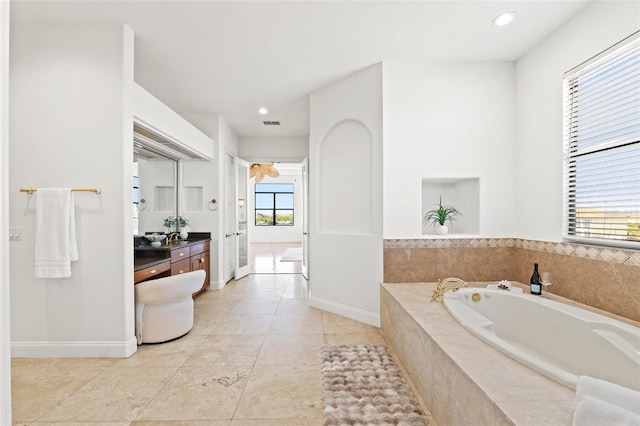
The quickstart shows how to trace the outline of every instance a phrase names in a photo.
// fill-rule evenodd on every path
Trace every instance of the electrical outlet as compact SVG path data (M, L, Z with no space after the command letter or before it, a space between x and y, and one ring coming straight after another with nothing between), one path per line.
M12 240L21 240L22 238L22 228L20 227L10 227L9 230L9 239Z

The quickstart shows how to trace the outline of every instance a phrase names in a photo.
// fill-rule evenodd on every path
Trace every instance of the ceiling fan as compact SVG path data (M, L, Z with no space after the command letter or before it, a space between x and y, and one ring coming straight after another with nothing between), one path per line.
M249 177L251 178L255 177L256 182L261 182L264 178L264 176L268 176L274 178L279 176L279 172L273 165L273 163L252 163L249 169Z

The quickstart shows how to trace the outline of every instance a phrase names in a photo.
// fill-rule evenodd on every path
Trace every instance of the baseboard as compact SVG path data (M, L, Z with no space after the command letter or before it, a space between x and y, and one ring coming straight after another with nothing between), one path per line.
M377 327L380 327L381 322L379 313L373 313L356 308L331 301L310 296L308 299L309 306L329 312Z
M11 356L15 358L70 358L74 357L83 358L95 357L118 358L127 358L134 354L137 350L137 344L135 336L129 340L124 342L109 342L111 341L100 342L11 342Z
M226 285L226 282L216 281L210 281L209 291L210 290L219 290L223 289Z

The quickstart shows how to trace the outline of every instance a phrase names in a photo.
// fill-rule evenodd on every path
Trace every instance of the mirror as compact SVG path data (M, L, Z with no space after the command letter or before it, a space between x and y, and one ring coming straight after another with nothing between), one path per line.
M165 218L171 216L178 217L178 190L177 179L178 161L160 155L150 156L145 153L134 152L133 207L134 235L143 235L148 232L165 231L163 224Z
M148 232L163 232L169 230L164 228L164 219L171 216L176 217L180 215L179 200L181 195L179 177L180 161L190 159L203 159L189 149L185 144L179 144L173 141L169 137L138 122L134 122L134 135L133 148L134 152L133 207L134 235L143 235Z

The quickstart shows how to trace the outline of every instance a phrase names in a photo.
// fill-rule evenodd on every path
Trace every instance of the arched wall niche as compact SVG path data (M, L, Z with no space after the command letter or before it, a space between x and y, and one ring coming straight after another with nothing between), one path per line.
M352 119L337 122L326 134L318 146L319 183L319 207L322 211L317 216L319 232L327 234L352 235L373 235L373 195L372 178L373 136L367 126L360 121Z

